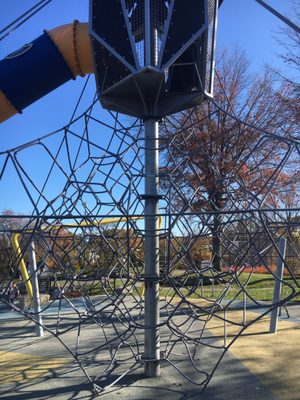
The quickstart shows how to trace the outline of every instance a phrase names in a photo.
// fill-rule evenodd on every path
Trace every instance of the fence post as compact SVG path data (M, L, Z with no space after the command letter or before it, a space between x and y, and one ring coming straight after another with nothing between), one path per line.
M277 262L276 277L277 278L275 282L274 289L273 300L273 304L277 304L280 300L281 295L282 283L284 267L284 262L286 250L286 238L282 237L281 236L279 243L279 253ZM270 326L270 333L276 333L277 331L278 320L279 312L279 308L278 306L273 309L271 313Z
M43 337L44 331L43 333L42 320L40 302L39 284L38 281L37 268L35 252L35 246L33 240L29 245L29 249L28 253L29 257L29 262L31 278L32 287L33 295L34 317L34 318L36 322L36 333L38 337Z
M244 286L243 287L243 325L245 325L247 321L247 294L246 294Z

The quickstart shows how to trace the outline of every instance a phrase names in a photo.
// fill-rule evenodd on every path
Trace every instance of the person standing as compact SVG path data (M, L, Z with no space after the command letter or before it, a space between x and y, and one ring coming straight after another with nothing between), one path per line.
M8 293L8 297L9 303L13 305L16 299L18 298L19 294L19 290L17 285L16 282L12 282L9 289ZM12 311L14 311L13 307L11 310Z

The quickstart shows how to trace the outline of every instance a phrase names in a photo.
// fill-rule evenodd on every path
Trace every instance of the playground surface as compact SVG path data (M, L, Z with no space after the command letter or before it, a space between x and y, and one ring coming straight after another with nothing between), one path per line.
M134 400L166 399L179 400L199 399L204 400L233 400L237 399L250 400L299 400L300 384L298 377L300 366L300 305L293 305L288 307L291 318L287 319L284 310L279 321L278 334L268 334L269 318L265 317L257 323L248 328L245 333L230 347L205 392L201 393L199 388L186 380L171 367L162 363L160 378L144 378L142 368L137 369L122 379L118 384L104 392L100 397L106 400L112 399L117 396L123 399ZM0 314L0 369L0 399L9 399L92 399L96 397L90 388L82 371L56 339L46 332L44 338L34 337L34 327L32 322L26 320L15 312L6 312L1 305ZM233 310L230 317L240 319L242 310ZM221 326L211 327L212 335L217 337ZM203 356L203 364L209 360L209 350ZM250 318L258 310L250 310L247 314ZM228 337L234 334L234 330L229 330ZM85 342L88 349L89 341L85 336ZM51 325L51 315L49 311L48 319ZM193 379L193 370L189 375ZM90 334L92 340L92 329Z

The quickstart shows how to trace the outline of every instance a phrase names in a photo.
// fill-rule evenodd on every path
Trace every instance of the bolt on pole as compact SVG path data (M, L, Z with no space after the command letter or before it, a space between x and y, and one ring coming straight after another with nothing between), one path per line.
M30 242L28 254L29 258L29 262L31 278L32 288L33 294L33 298L34 314L35 314L34 318L36 322L36 333L38 337L42 337L43 335L42 318L41 313L40 300L39 285L38 281L37 268L35 252L35 246L33 241Z
M159 125L157 120L153 119L145 120L145 256L145 346L145 350L144 354L145 360L145 375L148 377L155 377L160 375L160 334L158 325L160 320L159 311L159 226L158 205L159 183L158 173L159 171L159 151L158 147L159 133Z

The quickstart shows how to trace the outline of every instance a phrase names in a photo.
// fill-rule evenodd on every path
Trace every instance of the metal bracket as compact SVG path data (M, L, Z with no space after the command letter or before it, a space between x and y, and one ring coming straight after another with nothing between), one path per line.
M144 194L139 196L140 200L146 200L150 199L161 200L165 199L165 196L163 195L152 195Z

